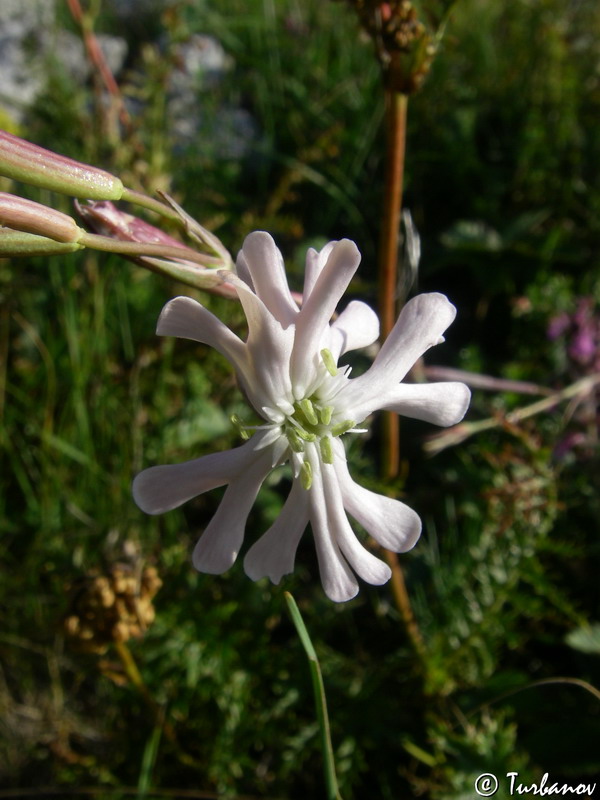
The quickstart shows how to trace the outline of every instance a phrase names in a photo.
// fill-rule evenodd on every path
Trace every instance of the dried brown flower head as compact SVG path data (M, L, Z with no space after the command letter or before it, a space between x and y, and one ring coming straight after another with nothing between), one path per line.
M155 619L153 599L162 584L155 567L146 567L140 572L125 564L115 564L106 575L91 573L73 585L71 606L64 620L63 627L66 637L73 646L82 651L101 654L105 652L111 642L124 642L131 638L140 638Z

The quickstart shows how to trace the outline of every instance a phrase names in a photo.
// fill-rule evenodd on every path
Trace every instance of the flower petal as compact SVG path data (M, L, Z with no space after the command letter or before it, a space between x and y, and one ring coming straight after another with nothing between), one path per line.
M269 310L282 326L286 328L293 323L298 313L298 308L292 297L290 292L282 256L273 239L269 234L263 231L255 231L246 237L242 249L244 260L251 277L255 292Z
M471 394L470 389L462 382L440 382L438 383L398 384L392 391L388 391L380 399L377 407L416 419L423 420L441 426L449 426L460 422L463 418L469 405Z
M237 292L247 319L249 331L246 346L252 366L253 375L245 389L252 404L259 413L263 406L276 407L281 400L292 401L289 365L294 338L294 326L283 328L281 324L273 315L263 302L244 282L234 275L230 280Z
M236 262L236 272L240 279L241 279L249 286L252 291L254 291L254 287L246 259L242 250L240 250L237 257Z
M366 304L360 301L352 301L331 325L331 342L330 349L335 359L349 351L366 347L374 343L379 338L380 326L378 315Z
M303 291L303 302L306 302L313 289L316 282L323 268L327 262L330 252L337 243L337 241L331 241L319 251L313 248L309 248L306 255L304 280Z
M456 309L443 294L436 293L417 295L405 305L395 325L383 345L371 367L362 375L350 381L342 392L352 419L361 420L369 413L363 410L379 408L378 398L392 386L402 380L419 358L431 347L443 341L443 333L453 320L456 314Z
M313 380L319 365L319 351L324 333L339 301L359 265L361 257L356 245L349 240L341 240L334 245L325 264L314 286L296 319L296 334L290 364L294 394L297 398L301 398L306 388Z
M271 470L271 460L269 451L261 451L259 456L249 468L242 471L231 481L215 514L194 548L192 560L195 568L201 572L212 574L221 574L231 567L235 561L243 540L248 515L253 505L259 490L266 476Z
M313 445L306 448L312 470L312 487L308 490L310 506L309 514L314 537L322 584L326 594L333 602L344 602L355 596L359 589L356 579L341 553L336 540L335 530L329 517L326 497L320 467L320 459Z
M337 439L334 443L334 467L339 483L345 509L380 545L395 552L405 552L414 546L420 535L422 526L420 518L415 511L400 501L378 494L366 489L355 482L350 475L343 451L343 444Z
M249 549L244 559L244 568L247 575L254 581L267 576L274 584L278 584L283 576L293 572L296 552L301 537L308 523L308 493L301 485L299 481L294 481L289 495L276 521Z
M196 459L178 464L155 466L144 470L135 477L132 488L134 500L140 509L149 514L160 514L175 508L200 494L228 483L241 471L246 470L257 460L256 446L262 437L262 433L258 433L243 445L237 448L204 456Z
M190 297L184 296L179 296L168 302L163 308L157 323L157 334L163 336L172 336L193 340L210 346L226 357L243 377L247 381L250 377L248 370L248 359L245 345L226 325L207 309Z
M328 510L328 516L337 544L350 565L359 576L368 583L375 585L381 585L387 582L391 576L391 570L389 566L368 551L359 541L351 527L345 512L341 489L338 478L333 466L324 464L322 468L323 483Z

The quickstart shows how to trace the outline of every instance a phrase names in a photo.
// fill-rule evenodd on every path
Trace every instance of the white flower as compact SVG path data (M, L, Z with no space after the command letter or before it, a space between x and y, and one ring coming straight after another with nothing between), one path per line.
M443 294L422 294L408 302L368 371L351 380L349 367L336 368L339 356L374 343L379 335L378 317L365 303L354 301L331 323L335 309L360 262L360 253L352 241L329 242L320 252L310 249L307 254L302 307L299 311L288 287L282 256L271 237L263 231L248 235L237 260L238 278L227 278L236 288L248 322L248 336L245 343L210 312L190 297L177 297L165 305L158 322L157 334L185 338L212 346L233 364L245 395L264 422L240 447L175 465L150 467L137 475L132 489L138 507L150 514L163 513L212 488L228 485L221 504L193 551L193 563L199 571L220 575L233 565L242 544L247 518L263 481L273 468L290 461L293 469L293 486L277 520L247 552L243 568L253 581L267 576L275 583L293 570L296 549L307 524L311 522L324 591L334 602L349 600L359 591L355 573L369 583L379 585L390 579L390 568L360 544L349 523L346 511L382 546L398 553L412 548L421 533L419 516L402 502L372 492L356 484L350 476L341 439L378 408L441 425L450 425L462 420L471 394L463 383L403 384L399 383L426 350L443 341L442 334L454 319L456 310Z

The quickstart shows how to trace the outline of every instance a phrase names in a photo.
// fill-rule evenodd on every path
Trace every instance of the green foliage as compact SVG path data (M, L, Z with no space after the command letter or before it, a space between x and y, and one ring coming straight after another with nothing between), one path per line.
M146 517L131 503L130 478L144 466L193 458L238 442L229 415L247 413L230 370L218 353L190 342L158 339L153 332L162 304L182 288L116 259L86 255L60 259L0 262L0 607L5 625L0 635L0 787L8 789L97 789L107 798L188 792L295 798L322 797L322 767L310 680L300 644L285 613L284 588L296 596L323 669L341 795L350 798L424 796L439 800L473 797L477 774L517 771L525 778L591 776L598 772L598 700L576 683L546 682L563 675L598 686L599 464L596 391L517 425L504 424L428 461L418 445L430 426L404 425L401 444L410 464L396 493L422 514L426 530L416 550L400 558L424 647L415 655L389 587L368 588L342 608L323 598L310 536L301 543L296 573L279 587L249 582L238 564L225 576L196 576L190 564L190 549L219 502L217 491L159 518ZM174 190L190 213L217 231L233 253L249 230L265 226L280 241L297 287L305 247L346 235L357 240L365 261L353 290L370 300L376 295L374 266L382 190L382 101L377 63L346 3L232 0L225 11L207 0L138 19L125 35L109 12L99 13L96 29L129 36L130 60L120 80L134 123L120 127L91 85L80 88L54 64L48 64L48 88L18 132L56 150L119 172L131 185ZM573 314L583 296L598 304L599 139L595 131L600 101L596 46L600 11L595 2L461 0L454 12L424 91L410 100L406 200L424 240L420 288L446 291L460 309L441 356L454 366L560 389L588 372L573 360L566 337L548 340L548 327L559 314ZM135 570L152 563L162 577L154 624L127 645L142 679L116 646L102 653L68 646L63 627L83 577L124 563ZM174 137L165 91L177 63L177 47L195 32L216 35L233 66L210 87L197 78L197 140L183 143ZM278 514L287 477L275 475L264 487L248 524L252 542ZM219 116L224 106L249 112L254 129L241 155L225 151ZM532 400L515 393L475 393L471 419L503 414ZM386 490L376 477L377 438L349 446L349 456L372 489ZM226 300L201 299L243 334L243 314ZM66 199L51 200L68 212Z

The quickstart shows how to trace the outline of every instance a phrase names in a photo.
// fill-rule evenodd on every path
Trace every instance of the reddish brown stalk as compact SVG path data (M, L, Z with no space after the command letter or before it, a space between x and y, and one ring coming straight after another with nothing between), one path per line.
M84 13L79 0L67 0L70 11L76 23L80 26L88 58L99 74L104 85L111 96L118 112L120 122L126 130L131 131L131 118L126 109L120 89L112 73L90 23L88 16Z
M408 96L388 86L386 90L386 146L384 204L380 246L379 277L379 310L382 340L388 336L396 320L398 309L398 294L399 228L401 215L406 139L406 128ZM411 606L401 566L396 553L385 550L385 557L392 571L391 586L395 602L403 621L406 632L418 656L423 659L425 652L425 646ZM399 420L397 415L390 412L384 412L382 423L382 477L387 482L393 481L399 474L400 456Z
M396 318L397 306L399 229L401 215L406 133L407 96L388 87L386 91L386 143L384 207L380 247L379 278L379 308L382 339L386 338L393 326ZM385 411L382 423L382 467L384 480L389 480L397 477L399 469L399 423L397 415Z

